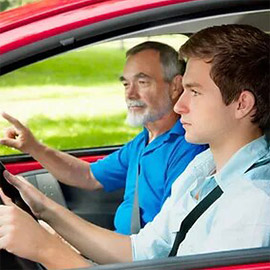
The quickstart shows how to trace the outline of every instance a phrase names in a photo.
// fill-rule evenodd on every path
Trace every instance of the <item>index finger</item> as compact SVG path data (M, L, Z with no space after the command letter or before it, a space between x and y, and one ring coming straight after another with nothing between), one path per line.
M13 124L16 128L20 129L24 128L24 125L17 119L13 117L5 112L2 112L2 117L8 121L9 123Z

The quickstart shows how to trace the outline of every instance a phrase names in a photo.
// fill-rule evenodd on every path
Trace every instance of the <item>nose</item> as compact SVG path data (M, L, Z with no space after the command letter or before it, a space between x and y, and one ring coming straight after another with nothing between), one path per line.
M189 112L189 99L187 95L185 89L174 106L174 111L178 114L183 115L181 114L185 114Z

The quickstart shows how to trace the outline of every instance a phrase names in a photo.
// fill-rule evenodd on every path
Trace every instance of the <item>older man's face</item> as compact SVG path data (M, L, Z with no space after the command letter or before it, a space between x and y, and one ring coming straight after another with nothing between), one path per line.
M159 52L149 49L128 57L127 62L126 62L121 80L125 88L125 95L128 111L127 121L129 124L134 126L145 125L150 122L154 122L160 119L165 115L173 110L173 106L169 92L169 83L165 82L163 76L163 71L160 63Z

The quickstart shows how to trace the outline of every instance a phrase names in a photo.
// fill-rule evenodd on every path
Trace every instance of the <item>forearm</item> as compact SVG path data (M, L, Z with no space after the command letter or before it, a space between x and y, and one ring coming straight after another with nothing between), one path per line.
M65 243L58 237L49 235L47 243L43 247L38 254L40 255L35 259L40 263L47 269L60 269L79 268L92 266L90 262L86 260Z
M93 190L103 187L95 179L91 173L89 163L81 160L68 154L48 147L40 143L36 143L35 146L29 149L29 154L35 158L45 168L52 174L61 182L73 186L75 186L87 189Z
M132 258L131 241L129 236L124 236L97 226L78 217L68 210L57 204L51 202L42 218L54 228L60 235L85 256L94 261L100 264L114 263L119 262L131 262Z

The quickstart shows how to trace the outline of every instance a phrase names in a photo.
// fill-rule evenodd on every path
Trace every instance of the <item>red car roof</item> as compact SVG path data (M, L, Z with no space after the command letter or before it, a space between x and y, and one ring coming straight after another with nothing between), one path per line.
M42 39L80 27L113 18L153 8L176 4L182 2L199 1L197 0L146 0L142 1L126 0L45 0L30 4L25 6L0 13L0 40L1 54L17 48Z

